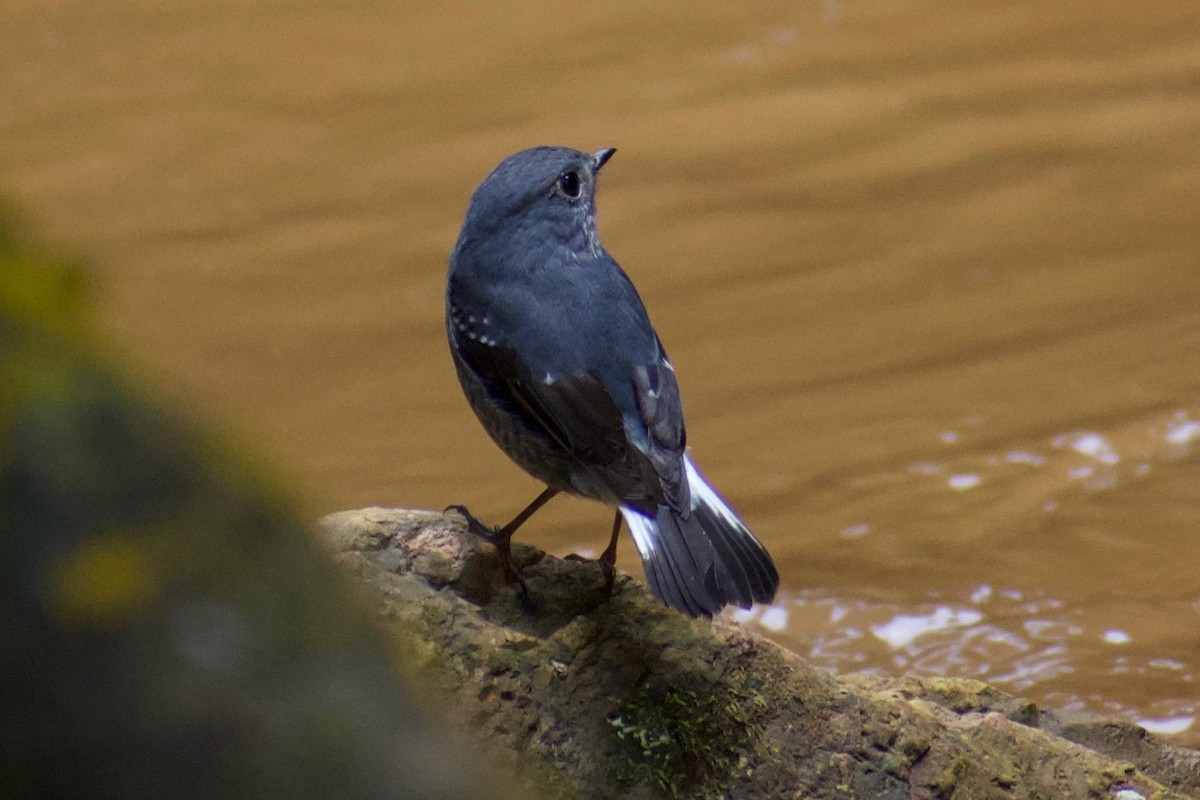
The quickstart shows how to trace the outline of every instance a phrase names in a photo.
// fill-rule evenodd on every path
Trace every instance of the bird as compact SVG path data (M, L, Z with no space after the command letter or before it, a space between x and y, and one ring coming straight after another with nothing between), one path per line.
M554 496L565 493L595 500L616 509L609 544L599 558L611 596L621 521L629 527L651 591L661 602L692 617L711 617L729 604L744 608L774 600L780 577L769 553L695 465L687 448L682 402L674 368L631 280L600 242L596 225L596 186L599 172L615 153L615 147L588 153L571 148L542 146L523 150L503 160L473 191L449 265L445 296L447 334L456 373L469 404L487 433L508 457L547 488L502 528L489 528L460 504L446 508L465 517L469 530L495 546L508 583L518 583L524 599L529 600L528 586L511 562L511 539L516 530Z

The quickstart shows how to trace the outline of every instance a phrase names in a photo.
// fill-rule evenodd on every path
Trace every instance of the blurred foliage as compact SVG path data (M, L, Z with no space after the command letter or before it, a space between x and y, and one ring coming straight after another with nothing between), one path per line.
M62 797L293 798L463 798L493 796L463 763L460 744L430 726L396 672L397 644L387 642L344 588L331 563L305 526L296 522L281 494L210 438L181 424L169 410L131 390L118 371L100 359L90 331L85 268L29 246L10 223L0 220L0 795L6 798Z

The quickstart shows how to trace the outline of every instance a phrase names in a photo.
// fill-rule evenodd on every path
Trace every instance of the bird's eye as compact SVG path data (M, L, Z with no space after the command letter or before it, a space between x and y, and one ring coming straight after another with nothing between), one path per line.
M577 172L572 170L565 172L559 176L557 184L560 192L566 197L570 199L578 198L580 194L581 184L580 178Z

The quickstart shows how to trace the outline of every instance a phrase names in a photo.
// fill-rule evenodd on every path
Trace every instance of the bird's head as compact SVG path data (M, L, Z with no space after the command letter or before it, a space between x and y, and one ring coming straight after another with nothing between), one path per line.
M486 241L493 246L510 247L537 246L543 244L563 244L580 254L599 255L600 246L595 226L595 189L598 172L615 152L615 148L606 148L590 154L564 147L535 147L517 153L502 161L479 186L472 196L456 250Z

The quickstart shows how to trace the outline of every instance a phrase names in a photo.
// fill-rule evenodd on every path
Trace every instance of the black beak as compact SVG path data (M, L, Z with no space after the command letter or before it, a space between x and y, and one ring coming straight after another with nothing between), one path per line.
M616 148L605 148L592 154L593 172L597 173L600 169L612 156L616 152Z

